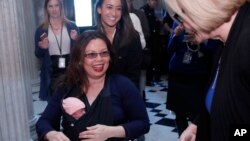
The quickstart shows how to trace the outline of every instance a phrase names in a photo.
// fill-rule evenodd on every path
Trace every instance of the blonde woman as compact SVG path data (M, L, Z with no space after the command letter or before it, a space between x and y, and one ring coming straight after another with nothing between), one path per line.
M216 57L218 58L215 62L215 68L206 94L204 110L200 114L196 121L189 125L180 138L181 141L228 141L233 135L230 131L234 124L250 124L250 58L249 60L250 50L249 46L250 42L250 26L249 28L250 20L250 3L243 0L212 0L214 1L206 0L165 0L167 9L168 9L174 19L181 24L187 29L192 30L195 35L194 41L199 43L209 38L215 39L219 39L225 44L222 53Z
M63 4L62 0L45 0L44 7L44 22L37 29L35 35L35 54L37 58L41 61L40 88L39 98L42 100L48 100L53 92L53 84L58 77L63 74L68 64L69 56L73 42L77 38L79 31L78 27L73 22L68 20L65 16L63 10Z

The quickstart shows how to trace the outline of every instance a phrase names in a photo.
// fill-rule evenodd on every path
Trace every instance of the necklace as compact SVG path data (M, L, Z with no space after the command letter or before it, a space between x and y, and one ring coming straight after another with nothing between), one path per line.
M188 42L186 42L187 49L192 52L196 52L199 51L200 47L200 45L198 44L196 49L189 48L191 47L189 46Z
M196 49L192 49L189 45L188 42L186 42L187 50L184 54L183 58L182 63L186 64L190 64L192 60L193 56L194 55L192 54L197 52L198 53L198 57L200 58L204 56L204 55L200 50L200 45L198 44Z
M187 41L186 44L188 51L193 52L193 53L198 52L198 56L199 58L204 56L204 55L200 50L200 44L198 44L196 49L192 49L189 45Z

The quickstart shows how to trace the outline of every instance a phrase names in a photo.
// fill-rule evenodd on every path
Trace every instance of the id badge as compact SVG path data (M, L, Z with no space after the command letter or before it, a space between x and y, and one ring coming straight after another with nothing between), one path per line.
M66 61L65 63L65 58L61 57L60 56L58 63L58 68L65 68L66 67L65 65Z
M182 62L185 64L190 64L192 59L192 53L188 51L184 53L184 56Z

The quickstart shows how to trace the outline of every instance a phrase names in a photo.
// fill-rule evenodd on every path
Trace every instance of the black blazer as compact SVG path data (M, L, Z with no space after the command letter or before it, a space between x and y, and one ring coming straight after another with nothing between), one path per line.
M111 71L117 73L121 74L127 77L134 82L134 83L138 88L139 86L139 82L140 74L142 59L142 48L140 40L139 34L138 34L131 40L124 44L121 44L121 39L124 37L121 37L121 34L119 28L117 28L113 41L113 45L116 51L117 58L115 61L115 66L114 64L111 68Z
M241 7L230 30L229 35L222 53L220 57L221 57L220 69L218 75L215 91L211 107L211 113L209 114L204 110L201 114L196 122L198 127L196 141L204 141L208 140L213 141L229 141L232 134L230 134L230 128L235 124L250 124L250 56L250 37L250 3L247 3Z

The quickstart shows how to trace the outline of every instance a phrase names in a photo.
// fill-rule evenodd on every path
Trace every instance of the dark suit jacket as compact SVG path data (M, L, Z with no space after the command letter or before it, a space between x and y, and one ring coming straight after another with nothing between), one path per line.
M250 3L247 3L241 7L230 30L229 35L222 53L221 58L220 69L218 75L215 91L211 107L211 113L209 114L205 112L202 114L197 123L198 124L197 139L199 141L207 141L211 136L211 141L229 141L232 134L230 134L230 127L235 124L250 124L250 56L250 25ZM202 122L203 126L200 126Z

